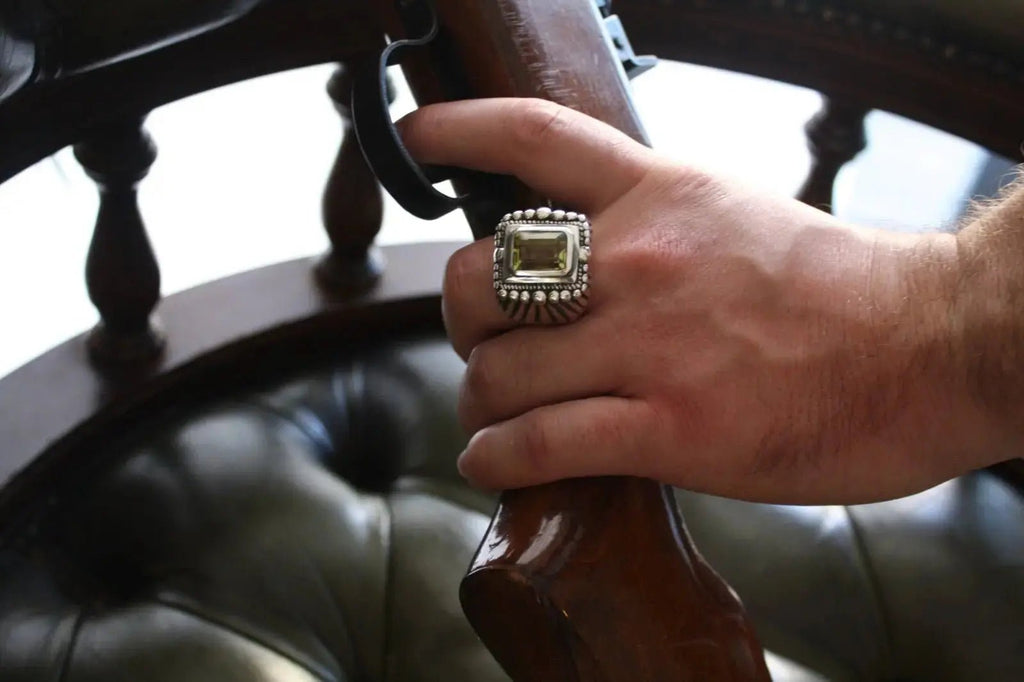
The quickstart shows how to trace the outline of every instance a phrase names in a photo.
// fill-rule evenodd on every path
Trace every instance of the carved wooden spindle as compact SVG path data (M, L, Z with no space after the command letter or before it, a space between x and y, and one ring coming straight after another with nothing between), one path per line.
M797 196L800 200L812 206L831 212L833 203L834 183L841 168L863 150L867 144L864 121L870 109L860 105L839 101L826 97L820 111L808 122L806 129L808 144L813 156L811 172Z
M383 193L378 181L366 163L353 130L350 107L352 84L351 71L342 65L334 72L326 89L342 119L343 138L340 150L329 177L323 200L323 221L331 243L330 251L318 262L316 270L318 280L324 288L332 292L347 293L362 291L370 287L379 279L384 265L381 253L374 243L383 221ZM394 99L393 90L389 90L390 100Z
M86 262L86 279L89 296L99 312L101 320L89 336L88 345L92 362L106 368L132 366L154 359L164 348L163 338L153 325L152 313L160 299L160 273L137 203L137 185L147 174L157 155L156 147L139 118L107 125L94 131L89 138L74 147L75 156L100 190L100 204L94 233Z

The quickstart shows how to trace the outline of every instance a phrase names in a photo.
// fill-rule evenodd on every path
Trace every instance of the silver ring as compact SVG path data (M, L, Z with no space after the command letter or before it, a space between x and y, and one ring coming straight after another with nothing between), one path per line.
M506 214L496 228L493 264L495 293L499 304L509 317L519 322L538 324L563 324L575 321L585 312L589 298L590 288L591 227L586 215L543 207Z

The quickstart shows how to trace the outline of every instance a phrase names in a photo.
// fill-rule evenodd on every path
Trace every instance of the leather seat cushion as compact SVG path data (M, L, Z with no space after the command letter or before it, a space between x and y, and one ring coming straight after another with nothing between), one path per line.
M201 405L190 405L122 430L104 453L81 453L103 463L66 499L40 500L37 521L16 527L18 540L0 550L0 678L6 682L85 682L119 680L226 682L505 680L467 625L457 600L457 585L487 525L494 500L465 486L454 466L464 442L453 411L463 365L443 341L423 338L347 356ZM1024 680L1024 506L1019 495L986 473L905 500L860 508L794 508L753 505L684 493L679 496L696 541L744 597L768 645L786 658L770 658L776 682L891 679L966 680Z

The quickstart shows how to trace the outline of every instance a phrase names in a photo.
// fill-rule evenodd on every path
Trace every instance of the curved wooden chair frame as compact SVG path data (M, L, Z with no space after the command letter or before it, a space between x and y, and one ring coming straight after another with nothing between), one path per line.
M0 430L6 442L0 466L0 517L16 521L41 497L56 501L77 468L99 466L84 455L125 422L243 379L246 365L293 364L309 354L403 331L441 331L437 284L451 245L389 248L383 276L370 264L380 200L350 141L345 143L328 192L356 206L361 198L370 204L352 230L329 218L334 260L360 276L317 277L314 259L284 263L209 284L153 304L125 302L117 287L104 286L102 272L124 266L126 259L151 259L141 220L129 210L100 219L95 246L118 241L98 237L117 228L133 233L131 254L90 254L98 273L89 286L110 329L120 311L166 342L145 359L122 363L87 350L96 333L71 340L0 381ZM496 656L516 679L564 679L567 666L583 679L628 679L638 668L638 649L605 650L624 629L640 640L679 621L678 602L696 616L679 627L683 637L710 633L731 652L659 662L662 680L700 673L717 680L766 680L758 648L733 598L690 546L676 512L656 483L608 480L550 486L505 497L492 530L516 548L503 556L480 555L463 588L467 612ZM817 161L802 198L827 205L836 171L863 145L863 117L872 106L903 114L1013 156L1020 149L1024 65L1005 55L989 56L968 40L917 32L863 16L805 11L787 2L620 0L616 5L638 50L670 58L729 68L814 87L827 95L830 103L809 130ZM383 45L385 31L401 33L392 3L345 0L267 1L221 28L104 67L29 86L0 105L0 182L61 147L77 144L79 156L108 192L130 197L151 161L139 123L151 109L184 96L254 76L317 63L350 61ZM437 0L445 37L432 52L405 69L421 104L454 92L469 96L541 96L582 109L644 139L591 0L544 4L522 0ZM553 580L552 565L519 563L538 523L554 514L585 534L589 551L617 553L627 541L659 555L669 574L686 573L689 581L654 616L633 604L615 604L622 621L598 627L590 616L551 618L561 603L579 606L586 578L638 582L636 575L571 576L543 595L550 603L537 605L538 579ZM528 643L509 640L495 612L533 627L538 638ZM636 540L614 530L653 516L649 537ZM614 520L601 516L603 499L632 500ZM110 167L111 144L136 161L130 169ZM477 237L490 230L486 215L467 215ZM529 201L529 190L509 184L506 196ZM156 262L135 269L150 280ZM637 590L666 590L651 580ZM342 183L373 190L345 193ZM494 191L467 183L460 191ZM344 114L344 86L335 98Z

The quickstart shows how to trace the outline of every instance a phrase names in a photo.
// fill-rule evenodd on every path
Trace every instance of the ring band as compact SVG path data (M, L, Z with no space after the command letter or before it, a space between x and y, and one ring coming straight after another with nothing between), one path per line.
M585 312L589 298L589 264L591 253L591 227L586 215L543 207L506 214L496 228L493 264L494 274L494 287L499 304L509 317L519 322L538 324L563 324L575 321Z

